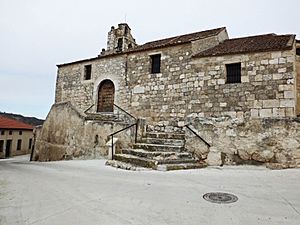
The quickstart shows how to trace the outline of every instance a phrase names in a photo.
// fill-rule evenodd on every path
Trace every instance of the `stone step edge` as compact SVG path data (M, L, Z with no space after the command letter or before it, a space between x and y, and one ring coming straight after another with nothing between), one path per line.
M169 154L184 155L190 155L192 154L188 152L184 152L170 151L150 151L143 149L136 148L138 149L136 149L130 148L126 149L123 150L127 151L132 151L136 152L149 154L154 155L158 155L162 154L165 155Z
M184 164L197 163L197 159L179 159L159 160L151 159L143 157L133 155L129 154L116 154L115 157L120 158L118 157L129 159L138 160L142 161L146 163L153 164L153 166L164 165L173 165L171 164L175 165Z
M156 170L163 171L180 170L198 169L199 169L207 167L207 164L205 163L186 163L184 164L162 164L157 166Z
M173 145L168 145L158 144L142 143L136 143L132 145L137 146L139 145L142 146L158 147L164 147L169 148L173 147L171 148L176 148L180 149L184 147L183 146Z
M115 160L107 160L105 164L107 166L115 167L115 168L119 169L135 171L148 171L152 170L152 169L144 167L139 167L135 165L128 163L123 162Z

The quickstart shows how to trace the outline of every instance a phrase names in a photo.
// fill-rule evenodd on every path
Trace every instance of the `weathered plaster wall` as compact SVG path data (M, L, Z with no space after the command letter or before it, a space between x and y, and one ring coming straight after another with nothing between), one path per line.
M0 149L0 158L5 158L5 152L6 148L7 140L11 140L12 142L11 144L10 157L20 155L29 154L31 150L30 146L29 145L30 140L31 138L33 144L33 134L32 130L4 130L3 129L4 133L2 136L0 133L0 140L4 140L3 149ZM19 150L17 150L17 146L18 140L21 140L21 149ZM9 131L13 132L12 133L10 136ZM22 131L22 134L19 133L19 131Z
M87 159L103 157L108 154L108 148L106 144L109 139L108 136L112 133L125 127L128 124L123 124L111 122L99 122L90 120L86 120L84 115L81 114L68 102L53 105L41 129L35 133L37 134L33 159L41 161L57 160L79 158L83 158ZM129 146L134 136L134 129L130 129L120 135L114 137L119 139L118 146L121 148Z
M211 149L224 155L224 163L229 165L236 164L263 164L263 163L272 168L283 168L300 166L300 121L298 118L282 119L276 119L270 118L243 120L245 119L232 118L228 116L220 117L209 117L205 118L201 117L196 117L190 116L188 121L201 137L212 145ZM209 151L203 146L199 145L199 148L195 151L204 158L206 159ZM190 136L191 142L199 140L194 136Z

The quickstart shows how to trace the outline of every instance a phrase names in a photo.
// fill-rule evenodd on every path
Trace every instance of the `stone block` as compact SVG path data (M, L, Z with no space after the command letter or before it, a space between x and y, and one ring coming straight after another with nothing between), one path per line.
M261 64L264 65L268 65L269 63L269 61L267 60L261 60Z
M272 117L273 116L272 111L272 109L260 109L259 114L259 115L261 118L265 118Z
M281 52L275 52L271 53L271 58L280 58L282 56Z
M285 113L286 117L295 117L295 112L294 108L285 108Z
M222 158L222 154L218 150L213 147L211 147L207 157L207 160L206 161L209 166L219 166L223 165Z
M225 102L221 102L220 105L220 107L226 107L227 105L227 103Z
M273 74L273 79L275 80L279 80L283 78L284 74Z
M269 64L273 65L277 65L279 62L278 58L273 58L275 59L269 60Z
M278 73L285 73L286 72L286 68L279 68L278 71Z
M241 76L241 83L248 83L249 81L249 77L247 76Z
M220 86L220 84L225 84L225 79L218 79L217 82Z
M287 99L283 99L285 100L280 100L280 107L295 107L295 101L293 100Z
M145 91L144 87L142 86L135 86L133 89L133 94L138 94L146 92Z
M271 100L263 100L263 108L270 108L279 107L279 100L273 99Z
M279 85L279 91L293 91L294 87L295 86L288 84L284 84L286 85Z
M284 98L286 98L290 99L295 97L294 92L295 91L284 91Z
M285 109L281 108L274 108L272 109L273 117L285 117Z
M259 110L257 109L251 109L250 111L252 119L253 118L258 118L259 116Z

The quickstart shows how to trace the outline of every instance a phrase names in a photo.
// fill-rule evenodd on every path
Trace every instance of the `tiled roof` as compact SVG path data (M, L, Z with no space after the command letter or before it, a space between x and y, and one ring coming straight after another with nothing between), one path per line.
M2 116L0 116L0 129L20 129L29 130L33 130L33 126L29 125L17 120L12 119Z
M202 57L217 56L233 54L237 54L257 52L276 51L292 49L295 38L295 35L285 35L268 34L264 35L254 36L232 39L228 39L224 41L218 45L214 47L194 55L194 57Z
M204 31L187 34L173 37L159 40L145 43L145 44L137 46L133 48L126 51L127 52L131 52L142 51L151 49L164 47L181 44L186 43L197 40L217 35L222 31L226 29L225 27L221 27L223 28L218 28Z
M131 49L121 52L102 55L100 55L97 57L76 61L74 62L57 65L58 67L72 64L82 62L86 62L91 61L97 59L118 55L136 52L148 50L165 47L177 45L182 44L201 39L216 35L217 35L222 31L226 29L225 27L220 27L222 28L218 28L204 31L187 34L173 37L159 40L155 41L148 42L142 45L139 45Z

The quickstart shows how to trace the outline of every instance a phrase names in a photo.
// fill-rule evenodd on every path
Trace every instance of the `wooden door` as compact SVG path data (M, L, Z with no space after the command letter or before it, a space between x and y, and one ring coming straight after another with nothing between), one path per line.
M99 87L98 94L98 104L97 111L100 112L113 112L114 105L114 92L115 90L113 82L109 80L105 80L103 81L102 81Z

